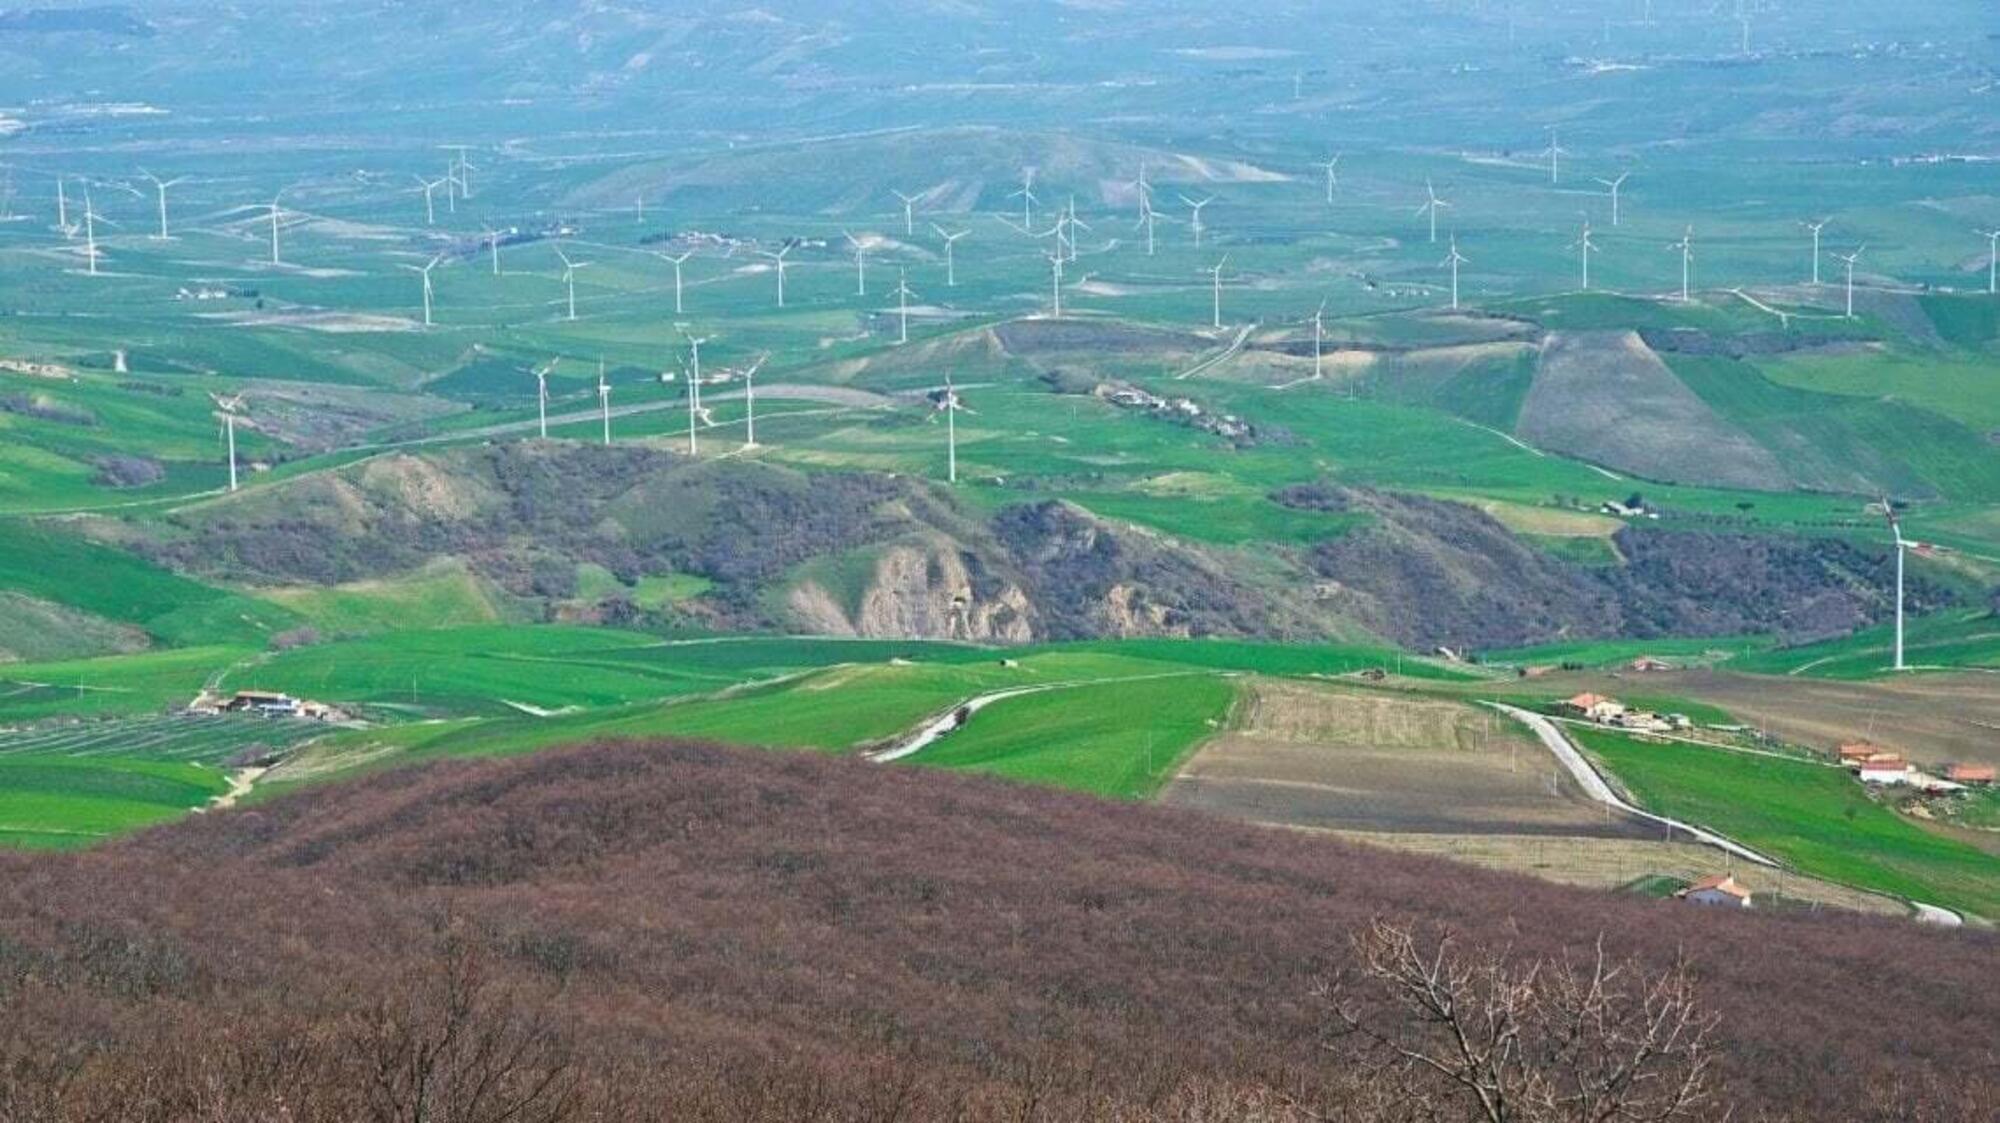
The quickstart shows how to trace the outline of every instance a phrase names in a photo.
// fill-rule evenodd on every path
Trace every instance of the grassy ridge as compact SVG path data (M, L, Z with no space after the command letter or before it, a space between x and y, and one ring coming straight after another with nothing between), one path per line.
M1647 808L1706 826L1784 861L1809 875L1988 917L2000 916L2000 860L1964 843L1934 835L1873 801L1846 771L1832 767L1670 743L1652 744L1605 731L1579 730L1578 739L1624 783Z
M1222 726L1237 695L1233 683L1218 676L1188 672L1165 678L1092 685L1003 699L982 710L965 726L910 760L928 767L978 772L1120 799L1142 799L1155 793L1193 749Z

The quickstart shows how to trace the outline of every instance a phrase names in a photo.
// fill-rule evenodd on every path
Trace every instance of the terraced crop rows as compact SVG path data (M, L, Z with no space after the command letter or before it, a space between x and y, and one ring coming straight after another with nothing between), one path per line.
M81 757L112 756L208 763L222 761L249 744L263 744L277 750L328 732L328 727L319 723L245 716L162 716L87 722L0 731L0 756L29 755Z

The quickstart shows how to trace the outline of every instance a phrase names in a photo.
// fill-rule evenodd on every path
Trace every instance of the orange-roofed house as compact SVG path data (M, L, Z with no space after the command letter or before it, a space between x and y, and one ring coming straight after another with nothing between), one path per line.
M1899 755L1891 753L1878 753L1863 762L1860 766L1858 775L1862 783L1892 785L1910 783L1911 766Z
M1561 704L1563 709L1589 720L1602 723L1607 723L1623 715L1627 707L1615 700L1598 694L1585 692L1571 697Z
M1857 766L1871 757L1886 751L1880 747L1868 742L1850 742L1840 746L1838 752L1840 761L1847 766Z
M1702 905L1739 908L1750 908L1752 903L1752 893L1735 880L1732 875L1715 875L1698 880L1679 892L1677 896L1690 903Z
M1947 766L1945 779L1954 783L1977 786L1989 786L1996 783L1996 778L2000 778L2000 770L1992 765L1960 763Z

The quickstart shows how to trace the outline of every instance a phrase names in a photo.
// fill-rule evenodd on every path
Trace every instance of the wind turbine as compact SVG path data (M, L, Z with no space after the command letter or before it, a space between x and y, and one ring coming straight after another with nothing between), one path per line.
M1989 294L2000 294L2000 230L1980 232L1989 240Z
M1011 193L1008 198L1022 198L1023 210L1022 226L1024 230L1031 230L1033 226L1032 216L1034 203L1039 201L1033 191L1034 179L1034 169L1026 167L1023 171L1023 185L1021 190Z
M1075 262L1078 258L1078 246L1076 233L1079 229L1088 230L1092 228L1088 223L1078 218L1076 214L1074 197L1069 198L1067 214L1068 242L1068 258L1070 262Z
M484 230L489 250L491 274L496 277L501 275L500 257L498 252L499 248L500 234L496 229L487 226Z
M1692 225L1686 229L1683 237L1680 241L1669 245L1669 250L1677 250L1681 253L1682 264L1681 303L1691 303L1691 273L1693 256L1692 247Z
M1061 298L1064 258L1059 247L1056 252L1047 255L1052 267L1052 288L1053 318L1058 320L1062 319L1062 305Z
M707 337L695 337L683 330L683 334L689 343L691 355L691 364L690 383L693 408L699 408L700 402L701 369L700 364L700 347L711 340Z
M758 447L755 435L755 411L754 378L769 356L767 352L758 357L744 372L746 412L746 439L742 449L750 450Z
M238 470L236 444L236 426L238 415L247 397L247 393L239 393L231 398L211 393L211 398L219 409L225 435L229 480L228 491L233 492L238 491Z
M186 182L186 177L177 178L172 180L162 180L151 173L142 171L142 175L153 183L156 193L159 223L159 233L156 240L164 241L170 238L166 192L170 188Z
M1190 198L1185 195L1180 195L1182 202L1191 208L1192 216L1191 221L1194 245L1197 249L1201 246L1203 230L1202 212L1205 207L1214 201L1214 196L1207 196L1198 201Z
M1612 213L1612 224L1615 228L1620 226L1622 222L1621 199L1621 190L1624 183L1632 174L1628 171L1619 175L1614 179L1595 178L1597 182L1608 189L1611 201Z
M1888 497L1884 495L1882 503L1892 534L1896 551L1896 602L1893 670L1901 672L1909 669L1905 657L1905 627L1906 605L1905 583L1906 553L1913 550L1923 555L1940 549L1932 544L1908 539L1903 536L1895 507Z
M688 250L677 257L661 254L662 258L672 264L674 270L675 314L679 316L683 311L683 266L693 255L693 250Z
M447 145L441 147L448 152L454 153L454 157L448 162L447 178L456 188L458 194L469 201L473 196L469 173L474 169L467 158L468 147L464 145Z
M1337 153L1328 160L1318 165L1324 172L1327 204L1332 205L1339 186L1337 171L1343 154Z
M1548 147L1541 154L1549 156L1550 180L1552 186L1560 183L1560 156L1570 153L1560 146L1557 131L1551 127Z
M1431 180L1427 179L1426 184L1427 201L1416 211L1419 216L1429 216L1429 241L1434 245L1437 241L1438 214L1441 210L1450 208L1452 205L1437 195Z
M1591 225L1586 218L1580 237L1568 247L1581 250L1582 291L1588 292L1591 286L1590 277L1590 269L1591 255L1597 248L1592 237Z
M1811 284L1816 287L1821 284L1820 264L1822 255L1821 245L1822 239L1822 232L1829 223L1829 218L1817 221L1802 221L1800 225L1811 232L1813 244L1812 261Z
M1323 316L1327 301L1323 299L1312 319L1314 331L1314 381L1320 380L1323 376L1323 349L1324 335Z
M427 225L435 225L434 192L436 187L445 185L450 182L449 176L444 179L434 180L427 180L420 175L414 177L424 198Z
M1450 239L1450 252L1444 263L1449 267L1451 276L1451 309L1455 311L1460 308L1460 265L1468 263L1468 259L1461 255L1456 244L1455 233Z
M70 223L68 215L68 205L66 191L66 176L57 175L58 217L57 229L67 238L73 238L76 232L76 227Z
M1139 221L1137 226L1145 231L1146 239L1146 253L1149 258L1155 255L1155 225L1159 217L1150 205L1150 201L1146 201Z
M899 270L899 283L896 291L899 301L899 333L898 346L908 343L908 317L909 313L908 302L910 297L915 295L907 285L906 272Z
M1151 209L1151 201L1152 187L1147 178L1146 164L1142 160L1137 179L1130 185L1136 188L1141 216Z
M1835 259L1844 263L1846 267L1846 296L1845 319L1854 319L1854 275L1856 266L1866 247L1864 243L1850 255L1832 255Z
M756 252L761 256L769 258L775 263L777 279L777 308L785 308L785 280L786 258L796 244L789 241L776 252L760 250Z
M420 273L422 282L423 323L426 328L433 326L432 308L434 291L431 276L432 271L445 257L440 253L423 266L402 265L403 268Z
M906 222L906 237L914 237L914 206L916 202L923 198L923 194L907 195L899 191L891 191L902 203Z
M609 405L611 393L611 387L606 378L603 361L600 359L597 392L600 402L603 443L608 447L611 443L611 434Z
M955 287L955 264L954 251L956 242L971 232L968 228L951 233L933 223L931 228L944 240L947 269L947 287Z
M951 376L947 372L943 396L937 407L946 414L948 442L948 483L955 484L957 476L955 421L955 415L963 407L954 388Z
M281 265L280 244L280 234L281 212L280 200L283 193L282 188L273 198L269 206L270 236L270 260L273 265Z
M554 246L554 250L564 267L561 279L566 286L567 298L567 320L576 321L575 274L578 269L588 266L589 262L575 262L566 255L560 246Z
M1212 325L1216 330L1222 327L1221 309L1222 273L1228 259L1226 254L1209 271L1212 277Z
M537 391L539 427L539 438L546 440L548 435L547 407L548 397L547 376L558 361L552 358L548 364L535 368L533 372L538 384Z
M87 273L93 277L98 275L98 253L94 233L95 224L100 218L95 214L90 191L86 185L84 204L84 228L86 244Z
M843 231L843 237L853 247L855 263L857 272L857 296L866 296L866 245L848 232Z

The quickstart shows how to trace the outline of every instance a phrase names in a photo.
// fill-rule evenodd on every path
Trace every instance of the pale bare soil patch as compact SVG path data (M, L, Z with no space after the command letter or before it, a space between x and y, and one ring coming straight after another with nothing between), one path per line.
M1341 830L1329 832L1348 839L1395 850L1439 856L1487 868L1525 873L1564 884L1609 889L1626 885L1645 875L1663 875L1689 882L1713 874L1731 873L1755 895L1781 895L1786 903L1823 906L1888 915L1909 915L1908 907L1892 899L1854 889L1738 862L1731 864L1720 851L1690 843L1592 837L1422 834Z
M1164 793L1164 801L1277 826L1393 832L1628 837L1646 830L1587 802L1538 744L1500 717L1468 705L1311 684L1259 680L1249 685L1238 726L1201 749Z

